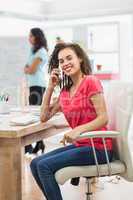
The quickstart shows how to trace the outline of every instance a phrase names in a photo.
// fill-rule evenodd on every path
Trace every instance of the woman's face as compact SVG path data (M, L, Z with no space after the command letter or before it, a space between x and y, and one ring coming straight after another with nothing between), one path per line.
M71 48L66 48L62 50L61 50L58 55L59 63L59 65L62 70L66 75L71 77L72 76L80 72L81 72L81 67L80 69L81 61L81 60Z
M29 41L31 45L34 45L35 43L35 35L34 37L32 33L30 33L29 36Z

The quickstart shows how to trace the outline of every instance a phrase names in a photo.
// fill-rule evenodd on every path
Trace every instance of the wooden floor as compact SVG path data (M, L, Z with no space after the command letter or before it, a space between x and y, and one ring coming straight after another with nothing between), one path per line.
M133 198L133 183L126 182L126 181L122 179L118 180L114 177L109 178L107 177L108 178L103 178L98 181L93 187L93 191L95 192L93 196L93 200L113 200L111 199L118 200L132 200ZM29 164L31 160L31 158L29 158L25 157L24 171L23 180L23 200L45 200L45 199L35 182L32 176L30 171ZM63 200L85 200L85 179L82 178L78 187L72 186L69 182L69 181L63 186L61 186L62 196L63 196ZM49 143L45 146L47 146L46 151L52 150L51 149L51 144ZM52 145L52 149L53 147L55 145Z

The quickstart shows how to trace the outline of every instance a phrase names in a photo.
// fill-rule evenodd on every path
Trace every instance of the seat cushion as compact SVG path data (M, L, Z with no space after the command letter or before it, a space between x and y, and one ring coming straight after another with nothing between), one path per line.
M55 177L57 182L62 185L68 180L75 177L96 177L98 176L97 171L96 165L93 165L89 166L76 166L66 167L59 170L55 173ZM111 165L111 170L112 175L116 175L117 173L119 175L125 172L126 168L124 164L124 163L120 162L122 161L117 160L110 163ZM103 165L99 165L100 176L109 176L108 168L107 164L101 164Z

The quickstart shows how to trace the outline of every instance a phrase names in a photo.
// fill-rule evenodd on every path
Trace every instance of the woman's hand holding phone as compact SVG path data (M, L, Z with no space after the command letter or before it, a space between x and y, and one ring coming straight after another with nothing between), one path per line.
M59 85L60 80L59 76L60 78L60 70L57 68L56 68L52 70L50 77L49 83L49 87L55 88L58 84Z

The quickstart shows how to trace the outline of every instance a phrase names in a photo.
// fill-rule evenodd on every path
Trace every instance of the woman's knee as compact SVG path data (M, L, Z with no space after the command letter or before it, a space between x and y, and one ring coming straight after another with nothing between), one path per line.
M30 168L33 174L37 169L38 161L36 158L32 160L30 164Z
M49 162L48 162L45 160L41 161L40 161L37 166L38 172L38 173L42 174L40 173L47 174L51 173L51 168L50 170Z

